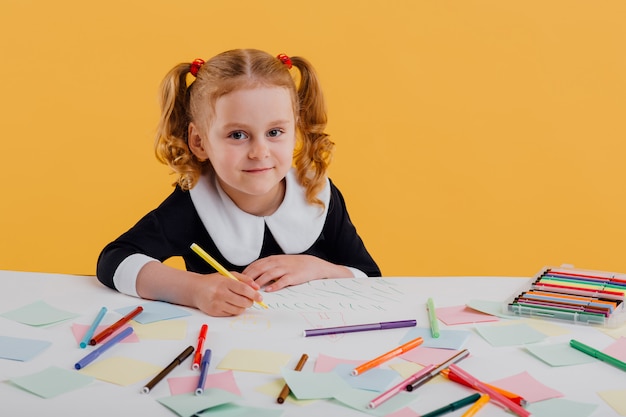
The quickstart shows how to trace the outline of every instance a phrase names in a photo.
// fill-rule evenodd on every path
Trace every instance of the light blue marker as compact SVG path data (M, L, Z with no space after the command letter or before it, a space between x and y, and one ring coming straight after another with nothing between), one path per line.
M75 369L79 370L83 368L99 357L102 353L128 336L133 333L133 327L128 327L105 343L100 347L94 350L75 364Z
M97 327L100 323L107 311L107 307L102 307L91 326L87 331L83 337L79 344L80 348L84 349L89 343L94 334Z
M211 349L206 349L202 358L201 365L201 371L197 387L195 391L195 395L203 395L204 387L207 375L211 357Z

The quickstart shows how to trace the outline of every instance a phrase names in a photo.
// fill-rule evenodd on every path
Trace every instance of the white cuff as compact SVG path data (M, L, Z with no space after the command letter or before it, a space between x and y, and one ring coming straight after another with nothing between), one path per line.
M347 268L351 271L355 279L356 278L367 278L368 276L363 272L362 271L352 267L345 267Z
M140 297L136 290L136 282L139 271L148 263L157 260L146 255L140 254L134 254L129 256L121 262L117 268L113 277L113 280L115 287L119 292L136 297Z

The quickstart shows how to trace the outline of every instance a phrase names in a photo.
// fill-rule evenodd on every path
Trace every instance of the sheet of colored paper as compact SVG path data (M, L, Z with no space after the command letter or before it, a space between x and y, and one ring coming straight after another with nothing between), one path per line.
M270 351L247 349L233 349L223 358L217 366L217 369L229 369L243 371L264 373L279 374L282 367L286 366L292 356L284 353Z
M37 373L25 376L14 378L10 380L11 383L40 397L45 398L52 398L70 391L76 390L85 386L92 382L93 378L89 376L83 375L73 370L58 368L60 367L50 367Z
M545 340L546 335L537 331L528 325L523 323L521 324L502 325L482 326L477 326L476 331L488 342L493 346L501 347L502 346L515 346L539 342Z
M267 409L255 407L242 406L235 404L224 404L209 409L205 411L195 414L199 417L205 416L210 417L247 417L251 416L258 417L279 417L283 414L284 410L278 409Z
M6 336L0 336L0 358L21 361L28 361L41 353L49 347L52 343L49 341L42 340L21 338Z
M283 378L279 378L275 380L263 385L255 387L255 391L259 392L263 394L267 395L275 400L283 389L285 382ZM318 400L299 400L291 393L286 397L285 401L296 405L303 406L308 405Z
M530 411L533 417L553 417L557 416L578 417L587 417L591 415L597 407L595 404L581 403L566 399L556 398L527 405L525 408Z
M339 364L334 370L341 378L353 388L377 392L381 392L391 387L392 382L396 380L400 383L397 371L389 369L375 368L357 376L350 375L355 365L347 364Z
M159 321L189 316L191 315L191 313L175 305L168 303L156 301L141 304L143 311L133 319L135 321L142 324L147 324ZM134 305L114 310L123 316L125 315L137 307L137 305Z
M401 361L395 362L390 364L389 367L398 373L403 380L423 369L423 366L413 362L409 361Z
M400 358L425 366L432 364L439 364L444 362L459 352L455 350L423 347L419 347L411 350L401 355Z
M549 399L563 397L562 393L552 388L547 386L533 377L527 372L523 372L518 374L490 382L490 384L519 395L531 403Z
M406 392L401 392L394 396L377 407L373 409L368 408L368 405L379 393L355 389L339 391L335 397L338 402L352 408L374 416L386 416L408 406L412 402L416 400L419 396Z
M621 415L626 415L626 389L617 389L615 390L606 390L597 392L598 395L611 407L617 412Z
M187 322L183 320L177 320L173 319L169 320L160 321L148 324L134 323L133 324L134 331L140 340L184 340L187 334Z
M626 337L621 337L613 343L609 345L609 346L602 350L602 352L622 361L626 362Z
M208 374L204 385L204 389L217 388L230 392L236 395L241 395L240 390L235 380L233 371L227 371ZM175 377L167 379L169 386L171 395L176 395L188 393L194 393L197 387L199 377L199 376Z
M621 327L613 328L600 328L600 330L611 337L615 339L617 339L621 337L626 337L626 326L619 326Z
M548 336L556 336L563 335L571 333L571 330L556 323L548 320L522 319L517 323L523 323L528 325L538 331Z
M330 372L334 370L337 365L344 364L349 364L357 366L365 362L368 359L357 360L337 358L320 353L315 361L314 372Z
M329 372L321 373L305 371L297 371L283 368L282 373L284 380L289 386L294 396L298 399L324 399L331 398L340 391L350 389L350 387L336 372Z
M88 325L73 323L71 328L72 332L77 344L81 341L85 333L86 333L90 326ZM119 343L138 343L139 341L138 335L134 332L133 333L121 340ZM105 341L125 330L127 327L132 326L134 331L134 323L131 320L131 323L123 326L111 334ZM95 331L94 335L106 329L110 325L98 325Z
M418 337L423 337L423 343L417 348L420 349L424 347L432 348L451 349L460 350L464 347L471 335L471 332L466 330L448 330L440 329L439 337L433 339L430 328L415 327L410 329L400 341L399 343L403 344Z
M518 319L521 317L503 311L503 302L498 302L483 300L478 300L474 299L469 301L466 306L472 309L483 313L502 318L511 319Z
M386 417L419 417L419 414L408 407L406 407L387 415Z
M524 347L530 353L551 366L557 367L560 366L567 366L594 362L598 360L589 355L572 348L569 343L542 344L531 344Z
M190 417L198 413L220 405L237 401L240 397L229 392L214 388L204 391L203 395L196 395L191 393L159 398L158 402L182 417Z
M94 377L101 380L124 386L130 385L157 374L162 368L152 364L128 358L120 357L110 357L112 358L99 359L78 371L77 372Z
M452 325L473 323L499 321L499 318L497 317L479 312L464 305L459 306L443 307L436 308L437 318L447 325Z
M45 326L55 324L77 317L77 314L54 307L41 300L1 314L3 317L25 324L33 326Z

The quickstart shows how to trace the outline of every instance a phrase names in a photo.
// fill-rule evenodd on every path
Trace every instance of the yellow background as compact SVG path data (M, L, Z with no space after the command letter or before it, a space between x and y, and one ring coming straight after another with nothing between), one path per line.
M577 0L436 0L270 1L158 0L56 1L0 0L1 90L1 130L0 269L93 274L99 250L167 196L174 178L153 157L152 142L158 114L157 87L164 74L177 63L206 58L227 49L249 47L307 57L316 66L328 99L329 130L337 149L330 175L345 195L353 221L386 275L533 275L541 266L568 263L581 267L626 272L626 193L624 185L626 177L626 2Z

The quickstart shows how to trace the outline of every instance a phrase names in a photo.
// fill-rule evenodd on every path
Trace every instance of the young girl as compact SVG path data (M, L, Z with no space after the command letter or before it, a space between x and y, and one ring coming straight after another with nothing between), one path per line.
M334 145L325 133L326 117L323 96L314 70L304 58L282 55L275 57L259 50L231 50L218 55L207 62L200 60L178 65L167 74L161 86L161 116L155 145L157 158L171 167L178 176L176 188L166 200L129 230L104 248L98 260L97 277L104 285L130 295L195 307L212 316L238 315L263 298L258 290L264 286L267 292L321 278L380 276L380 270L368 252L350 220L342 194L325 175ZM234 280L222 276L189 248L195 242L238 278ZM173 256L182 256L186 265L186 272L160 263ZM299 72L298 88L289 70L294 66ZM188 73L196 78L187 85Z

